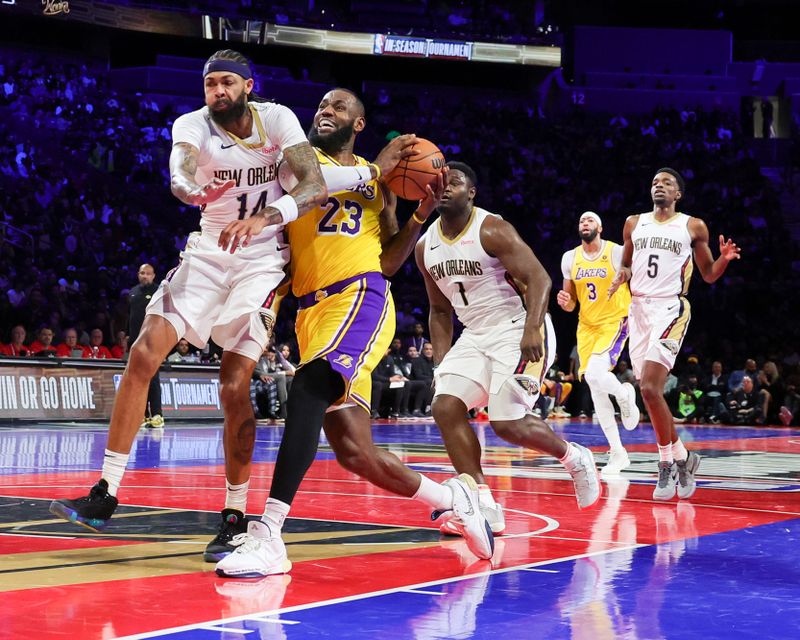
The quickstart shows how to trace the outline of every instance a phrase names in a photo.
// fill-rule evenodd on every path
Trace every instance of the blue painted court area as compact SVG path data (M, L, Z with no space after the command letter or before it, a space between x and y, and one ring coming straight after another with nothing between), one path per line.
M324 604L149 636L174 640L284 639L333 638L428 639L569 638L692 639L758 638L762 640L800 638L800 519L726 533L604 553L578 559L507 570L441 583L411 586L408 590L381 594L333 604Z

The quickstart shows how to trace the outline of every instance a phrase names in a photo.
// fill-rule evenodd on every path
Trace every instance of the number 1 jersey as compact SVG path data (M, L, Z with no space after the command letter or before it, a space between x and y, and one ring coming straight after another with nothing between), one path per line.
M424 266L431 277L450 302L460 322L467 328L472 330L491 329L504 322L524 316L525 310L523 294L500 260L488 254L481 245L480 230L484 220L489 216L496 215L478 207L474 207L466 226L459 235L452 239L447 238L442 234L440 217L431 225L424 235Z

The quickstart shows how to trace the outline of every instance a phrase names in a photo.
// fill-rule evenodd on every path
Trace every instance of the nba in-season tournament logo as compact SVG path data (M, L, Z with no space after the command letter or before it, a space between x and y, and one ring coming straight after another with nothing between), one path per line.
M42 0L43 12L44 15L51 16L57 15L61 13L67 14L70 10L68 1L46 0Z

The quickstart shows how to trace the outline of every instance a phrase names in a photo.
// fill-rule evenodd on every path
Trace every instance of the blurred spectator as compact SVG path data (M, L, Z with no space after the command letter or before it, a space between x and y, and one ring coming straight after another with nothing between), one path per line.
M129 306L128 338L129 347L135 343L140 333L146 313L146 309L159 286L155 281L155 270L151 263L144 263L139 266L137 273L138 284L130 289L128 296ZM158 369L149 383L144 415L142 419L142 428L159 428L164 427L160 378Z
M405 383L405 378L398 368L390 348L372 372L372 387L371 412L373 418L385 417L400 418L400 409L403 398Z
M424 336L425 331L424 326L421 322L415 322L413 326L412 335L406 339L405 344L408 347L414 346L417 352L421 352L425 342L430 340Z
M110 350L113 358L116 359L122 359L126 358L128 350L128 337L125 331L121 330L116 332L116 339Z
M628 363L626 360L620 359L617 364L615 375L621 383L629 383L636 386L637 382L635 376L630 368Z
M78 335L76 329L71 327L65 330L63 335L64 341L57 346L56 356L62 358L79 358L83 357L83 348L78 343Z
M200 363L200 357L199 353L185 338L181 338L176 345L174 352L167 357L167 362L180 363Z
M103 343L104 338L103 331L98 328L93 328L90 334L90 341L89 345L83 348L83 358L94 359L110 359L113 357L110 351Z
M693 422L703 417L703 392L699 387L699 382L696 374L690 374L684 384L679 385L677 405L677 411L674 417L676 422Z
M53 345L54 333L51 328L44 326L39 329L39 330L37 339L29 347L31 355L39 357L56 357L57 348Z
M779 417L781 422L785 427L790 425L797 426L800 422L800 394L798 391L798 383L797 378L788 379L784 399L784 403L779 412Z
M763 396L762 416L765 424L778 424L780 407L784 405L785 388L783 380L780 375L776 364L771 361L766 361L758 374L758 380L760 388L760 392Z
M748 358L745 362L743 369L733 371L728 378L728 387L729 391L735 391L741 387L744 377L750 377L757 389L758 379L758 372L756 363L754 359Z
M26 357L31 355L29 347L24 344L26 337L26 331L23 325L15 325L11 331L11 339L9 343L5 345L0 345L0 354L9 356L20 357Z
M412 369L410 377L413 382L422 384L417 384L416 391L413 395L413 402L412 417L420 417L430 415L430 408L434 392L433 382L434 376L433 347L430 342L426 342L423 346L421 354L412 360Z
M741 386L735 391L729 393L726 399L725 406L721 416L723 422L735 425L757 425L762 419L762 397L755 389L753 381L749 376L743 376Z
M705 409L707 421L714 424L719 423L720 419L719 417L724 407L724 401L726 396L729 391L728 386L728 377L723 372L722 362L718 361L713 361L711 369L711 373L706 377L701 386L706 399Z
M269 360L268 356L271 352L274 358L274 352L269 344L264 350L253 372L250 387L250 398L256 418L267 419L274 419L278 417L280 406L278 394L278 385L277 376L270 372Z

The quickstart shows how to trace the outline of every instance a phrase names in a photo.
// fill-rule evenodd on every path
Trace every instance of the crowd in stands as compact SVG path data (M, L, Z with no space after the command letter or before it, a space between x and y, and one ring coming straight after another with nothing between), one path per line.
M561 286L559 266L562 253L578 244L577 221L582 210L593 209L604 219L604 238L620 241L625 215L650 209L649 186L654 169L665 164L674 167L687 178L684 212L701 214L709 226L714 254L720 232L742 246L742 258L713 287L697 281L691 289L692 320L674 389L665 390L679 419L736 422L758 400L755 413L743 419L772 424L798 421L799 329L793 314L797 273L793 271L794 247L781 218L780 195L760 170L739 127L738 113L664 109L642 116L591 113L580 110L553 113L535 106L480 98L470 101L433 90L398 101L365 95L369 126L375 133L358 152L372 158L390 130L413 131L438 143L448 157L472 164L479 176L477 204L511 220L554 278L554 292ZM180 203L169 192L167 163L174 108L132 91L123 95L110 89L106 69L77 60L6 51L0 63L0 133L6 143L0 149L0 341L3 354L23 356L61 349L61 356L118 357L124 354L128 288L136 284L136 270L144 261L156 266L158 278L174 266L187 234L197 226L197 211ZM380 368L389 394L373 400L373 410L386 415L426 413L429 401L416 384L391 385L425 379L427 373L399 363L394 349ZM401 341L425 337L413 327L427 318L424 287L411 259L393 280L403 357L411 345ZM576 319L552 305L564 378L553 380L553 391L564 397L565 381L573 385L571 398L559 397L556 406L580 414L580 381L567 379ZM749 356L756 362L752 390L705 384L713 362L732 372ZM276 330L278 340L293 343L293 302L285 301ZM216 352L210 347L202 357L213 361ZM414 344L417 354L424 353L425 344ZM742 389L746 397L727 397ZM691 364L685 354L699 354Z

